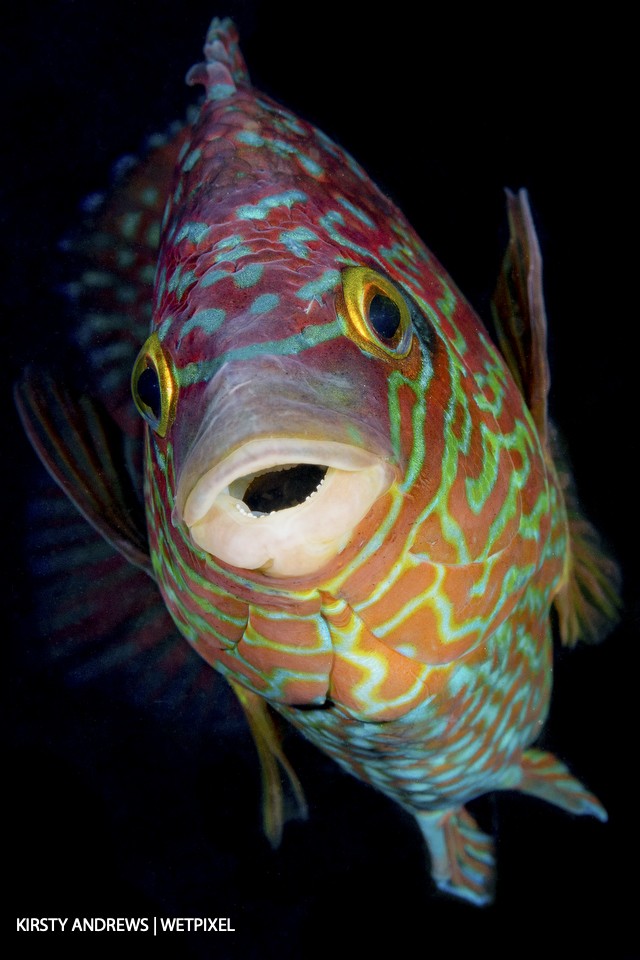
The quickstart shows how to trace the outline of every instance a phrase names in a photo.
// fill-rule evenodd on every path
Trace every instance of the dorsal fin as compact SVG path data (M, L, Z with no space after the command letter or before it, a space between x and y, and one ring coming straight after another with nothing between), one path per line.
M236 93L238 86L249 86L250 82L248 71L239 46L237 29L230 18L222 19L215 17L209 27L203 52L205 57L205 62L194 65L187 74L186 81L189 85L204 84L208 100L223 100Z
M530 410L540 438L556 468L562 489L568 521L568 543L565 573L561 587L553 601L558 614L560 638L564 645L572 646L579 640L593 641L603 638L618 620L620 605L620 574L616 563L608 554L592 524L584 517L580 509L566 455L561 449L557 433L548 419L547 406L550 378L546 346L546 319L542 283L542 260L526 191L521 189L516 196L506 190L510 237L492 304L494 323L500 348L510 370Z
M548 442L547 402L550 379L547 355L546 334L547 325L542 284L542 260L526 191L521 189L516 195L506 190L510 235L509 241L494 294L492 306L493 318L500 349L529 408L543 445Z

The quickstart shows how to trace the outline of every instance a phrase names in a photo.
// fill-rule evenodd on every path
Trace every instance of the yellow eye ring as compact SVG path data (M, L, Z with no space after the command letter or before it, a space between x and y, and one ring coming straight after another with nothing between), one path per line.
M153 333L147 340L140 351L133 368L131 382L132 395L137 409L153 430L161 437L165 436L174 419L178 393L171 363L164 350L156 333Z
M411 349L413 335L410 310L407 301L398 288L384 276L369 267L345 267L342 273L342 292L348 320L350 336L361 348L383 359L401 359L407 356Z

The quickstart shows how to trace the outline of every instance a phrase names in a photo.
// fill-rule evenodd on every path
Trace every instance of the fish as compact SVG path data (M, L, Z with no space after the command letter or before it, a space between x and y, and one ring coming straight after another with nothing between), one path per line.
M618 616L617 568L581 513L561 440L548 414L549 373L541 255L526 191L506 194L510 237L492 303L496 341L397 207L338 143L252 86L232 21L213 18L200 62L186 76L205 95L194 114L123 175L73 248L90 263L72 292L81 315L76 338L90 370L81 394L56 374L30 370L16 388L17 409L34 448L59 486L107 543L106 551L138 569L117 605L131 604L143 625L144 644L160 633L175 659L172 629L230 686L247 718L262 766L264 831L275 846L282 837L288 791L298 816L307 814L302 787L283 750L276 718L281 717L347 772L381 792L413 816L428 853L433 881L440 890L479 906L491 903L495 884L495 845L466 808L476 797L512 789L605 821L605 808L554 755L535 747L550 708L553 617L563 645L600 638ZM99 578L87 577L87 591L105 592Z

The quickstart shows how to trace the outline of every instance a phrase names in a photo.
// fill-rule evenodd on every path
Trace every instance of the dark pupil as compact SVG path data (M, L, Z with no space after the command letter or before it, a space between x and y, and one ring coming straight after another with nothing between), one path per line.
M142 372L138 380L137 388L138 396L141 402L150 409L156 419L160 419L161 411L161 396L159 380L156 372L152 367L147 367Z
M384 339L390 339L394 337L400 325L401 319L401 314L400 309L396 303L388 297L382 294L375 294L369 305L369 323L378 336Z

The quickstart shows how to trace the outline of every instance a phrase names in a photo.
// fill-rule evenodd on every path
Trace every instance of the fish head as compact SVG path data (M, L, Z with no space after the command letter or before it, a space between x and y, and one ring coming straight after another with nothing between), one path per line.
M352 158L322 133L249 86L212 54L212 61L191 73L205 84L207 95L181 154L163 225L151 334L133 371L133 397L150 426L153 484L167 487L157 496L168 504L162 514L191 551L207 560L261 576L290 579L324 576L332 563L343 563L378 531L392 500L407 529L437 496L447 470L463 484L483 469L497 502L509 484L510 465L495 464L504 475L497 485L485 462L495 455L482 442L466 443L462 418L490 416L476 398L485 391L487 351L480 323L393 202L378 189ZM434 560L474 559L484 549L486 518L468 511L464 548L452 547L446 519L438 521L440 534L425 533ZM149 525L169 523L154 507ZM443 511L455 502L446 489ZM516 509L505 537L518 525Z
M220 260L199 274L180 311L171 295L169 313L162 316L140 354L133 374L134 396L150 423L154 444L173 462L172 523L184 531L194 548L225 564L271 577L297 578L317 573L344 551L375 504L401 479L405 469L401 451L394 448L387 395L389 375L420 363L421 346L413 328L411 299L378 268L336 260L336 248L319 246L310 262L289 254L264 263L264 238L244 235L241 242L248 252L238 259Z

